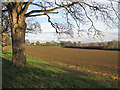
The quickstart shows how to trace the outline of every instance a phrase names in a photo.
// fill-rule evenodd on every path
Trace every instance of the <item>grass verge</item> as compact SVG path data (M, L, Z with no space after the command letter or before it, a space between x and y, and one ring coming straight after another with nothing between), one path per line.
M89 76L81 72L77 73L73 72L68 71L70 70L60 68L55 66L56 65L51 64L50 62L36 59L35 58L27 57L28 66L25 68L17 67L13 67L12 64L12 55L10 51L7 51L6 54L2 54L2 61L3 81L3 88L111 88L113 87L106 82L102 82L103 80L102 78L93 76Z

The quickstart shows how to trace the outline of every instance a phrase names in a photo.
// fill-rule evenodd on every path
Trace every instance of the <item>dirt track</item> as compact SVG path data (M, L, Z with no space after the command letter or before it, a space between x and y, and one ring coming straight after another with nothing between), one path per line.
M47 60L55 62L59 62L72 65L76 65L77 66L89 68L91 70L98 71L104 73L112 74L115 75L117 74L118 64L118 52L116 51L94 50L79 49L65 48L48 48L42 47L44 48L40 47L27 47L26 49L26 53L29 57L30 56L40 59ZM6 48L7 50L9 49L7 48Z

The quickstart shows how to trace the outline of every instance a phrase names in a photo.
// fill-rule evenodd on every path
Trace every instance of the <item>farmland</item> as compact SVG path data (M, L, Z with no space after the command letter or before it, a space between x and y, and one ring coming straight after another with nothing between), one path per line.
M30 56L38 59L47 60L51 62L60 63L65 64L69 66L76 66L89 71L93 72L100 73L108 75L112 75L116 76L119 74L117 73L118 67L118 51L114 51L100 50L94 50L80 49L64 48L57 48L41 47L28 47L27 46L26 51L27 56ZM7 46L6 50L10 50L9 46L8 48Z
M117 88L117 82L113 81L109 82L103 78L83 72L79 72L70 68L64 68L56 65L50 62L44 60L38 59L33 58L28 56L26 58L28 62L27 65L27 67L23 69L24 68L18 67L14 67L12 63L12 54L10 51L6 51L6 54L2 54L2 77L2 85L3 89L6 88Z

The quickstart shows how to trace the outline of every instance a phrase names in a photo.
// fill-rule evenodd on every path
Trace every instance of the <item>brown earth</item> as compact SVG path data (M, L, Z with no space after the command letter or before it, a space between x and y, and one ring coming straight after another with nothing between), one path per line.
M58 62L63 63L70 65L74 65L76 66L88 68L90 70L96 72L106 73L111 75L115 75L115 77L118 73L117 74L118 66L118 51L114 51L100 50L89 50L85 49L65 48L55 48L39 47L28 47L27 46L26 51L27 56L29 56L40 59L47 60L54 62ZM6 50L10 50L10 48L8 47L6 47Z

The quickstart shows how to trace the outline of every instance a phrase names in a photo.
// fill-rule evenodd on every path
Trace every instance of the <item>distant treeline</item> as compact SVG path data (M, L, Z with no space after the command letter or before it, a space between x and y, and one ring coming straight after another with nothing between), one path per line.
M31 42L27 39L26 38L25 43L27 46L39 46L44 47L42 46L55 47L59 47L72 48L76 48L91 49L99 49L103 50L101 49L106 50L120 50L120 41L112 40L114 41L105 42L91 43L81 43L80 41L76 42L67 41L66 43L66 41L56 42L53 41L49 42L40 43L40 41L38 41L30 43ZM12 44L12 42L10 36L7 35L5 39L5 46L13 45Z
M38 41L30 43L31 42L27 39L26 38L25 43L27 46L40 46L42 47L44 46L47 47L45 46L52 47L59 47L72 48L76 48L91 49L99 49L103 50L101 49L106 50L120 50L120 41L113 40L113 41L106 42L102 42L92 43L94 42L90 43L81 43L80 41L76 42L67 41L66 43L66 41L56 42L55 41L40 43L42 42ZM12 45L12 41L10 36L6 34L6 37L4 41L5 41L5 46L9 46ZM1 37L0 40L2 40ZM0 42L1 44L3 43L1 42Z
M30 43L28 39L26 41L26 45L29 46L42 46L57 47L72 48L76 48L91 49L96 49L111 50L119 50L120 48L120 41L118 41L114 40L109 42L105 42L91 43L81 43L80 41L76 42L66 41L68 42L62 41L58 43L59 42L53 42L55 41L40 43L39 41Z

